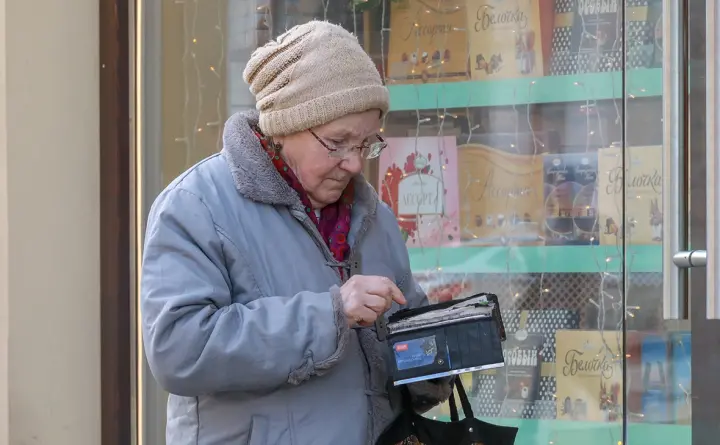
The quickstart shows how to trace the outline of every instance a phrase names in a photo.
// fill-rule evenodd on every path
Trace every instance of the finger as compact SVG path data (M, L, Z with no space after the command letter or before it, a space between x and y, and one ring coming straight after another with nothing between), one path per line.
M381 314L387 311L389 305L388 302L389 299L373 294L365 294L360 301L360 303L374 311L377 314Z
M366 295L383 300L381 302L374 300L373 309L380 313L384 313L392 307L392 295L389 289L385 292L369 293Z
M387 298L389 302L394 301L401 305L403 305L407 303L405 298L402 293L392 280L386 277L377 277L379 280L373 280L368 286L366 292L372 294L378 295Z
M356 324L363 327L367 327L372 326L377 318L377 313L369 308L363 306L353 311L352 316Z
M403 294L400 290L392 280L388 280L390 284L391 288L391 290L392 300L401 305L403 305L407 304L407 301Z
M374 277L368 277L369 279L363 283L365 291L369 294L377 295L384 298L390 298L392 290L391 291L390 282L391 282L388 278L384 277L372 276Z

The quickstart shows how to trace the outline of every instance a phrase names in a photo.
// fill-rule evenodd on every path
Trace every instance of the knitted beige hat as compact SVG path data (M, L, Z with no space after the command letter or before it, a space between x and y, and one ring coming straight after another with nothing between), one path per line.
M268 136L278 136L292 134L325 124L348 114L378 109L385 115L389 107L389 95L374 64L353 35L341 27L322 21L313 21L294 27L276 39L257 49L250 58L243 75L256 99L260 117L259 124L262 131Z

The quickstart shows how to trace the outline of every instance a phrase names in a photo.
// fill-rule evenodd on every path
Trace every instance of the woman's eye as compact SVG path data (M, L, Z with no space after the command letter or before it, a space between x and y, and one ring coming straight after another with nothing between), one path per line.
M335 140L331 139L330 141L333 145L338 146L340 146L344 144L344 141L340 140Z

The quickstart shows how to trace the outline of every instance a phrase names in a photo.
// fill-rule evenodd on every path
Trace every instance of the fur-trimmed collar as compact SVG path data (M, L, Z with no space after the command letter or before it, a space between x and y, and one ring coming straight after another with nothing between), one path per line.
M276 170L252 129L259 121L258 113L254 111L233 114L226 123L224 128L222 153L229 165L237 190L244 196L255 201L268 204L302 208L299 196L287 183ZM359 206L369 214L374 214L376 210L378 199L376 192L360 174L355 180L355 209Z

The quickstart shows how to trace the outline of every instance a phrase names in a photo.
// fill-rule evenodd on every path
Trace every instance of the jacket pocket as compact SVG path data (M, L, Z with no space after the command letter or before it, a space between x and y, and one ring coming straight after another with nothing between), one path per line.
M266 445L267 441L268 429L268 421L265 417L261 416L252 416L250 434L248 445Z

